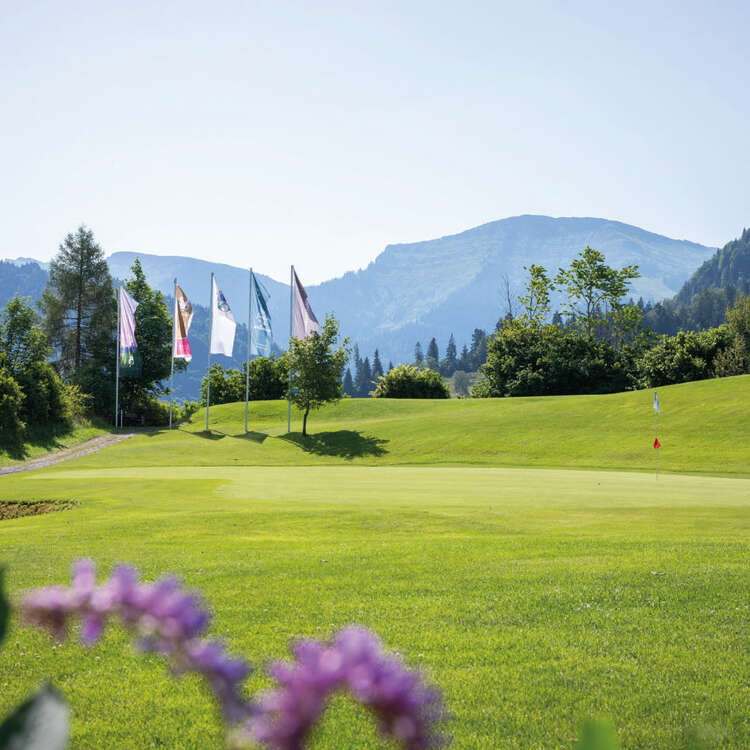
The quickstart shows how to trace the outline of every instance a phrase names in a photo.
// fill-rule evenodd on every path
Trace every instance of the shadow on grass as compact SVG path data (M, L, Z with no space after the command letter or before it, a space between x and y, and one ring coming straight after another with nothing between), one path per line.
M365 435L357 431L345 430L312 434L304 437L299 433L290 433L280 438L299 446L304 452L324 456L335 456L350 459L367 456L382 456L389 452L384 446L389 441Z
M269 437L268 434L251 430L246 433L242 432L234 435L232 437L240 439L247 440L257 443L261 444Z
M59 438L66 436L72 431L69 425L60 424L56 425L44 425L27 427L22 437L12 437L0 434L0 453L5 453L11 460L25 460L29 455L29 447L40 447L48 451L62 449L64 445Z

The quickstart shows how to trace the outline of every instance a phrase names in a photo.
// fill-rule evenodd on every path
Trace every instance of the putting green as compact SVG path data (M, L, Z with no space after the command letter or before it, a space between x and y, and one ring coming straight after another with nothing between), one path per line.
M454 719L450 727L456 748L569 748L582 718L610 715L628 748L673 748L697 725L731 749L750 745L749 584L750 483L749 479L541 469L332 466L169 466L88 469L89 458L1 480L3 499L76 499L74 510L0 522L0 547L13 595L31 586L67 580L69 562L83 554L97 559L106 571L116 561L133 561L149 579L174 570L191 586L203 589L216 615L213 630L256 664L284 654L289 639L301 635L323 636L352 621L371 627L413 664L423 666L443 689ZM74 707L74 747L220 747L222 735L212 707L197 680L172 681L156 658L133 657L119 632L108 635L101 647L88 652L73 643L53 649L46 636L15 626L0 654L0 712L7 710L47 676L64 691ZM336 701L313 747L382 747L369 718L346 700ZM258 673L248 683L251 691L266 683Z

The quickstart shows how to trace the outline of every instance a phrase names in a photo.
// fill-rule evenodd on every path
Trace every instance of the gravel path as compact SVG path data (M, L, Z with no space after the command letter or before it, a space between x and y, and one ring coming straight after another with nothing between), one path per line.
M46 456L10 466L0 468L0 476L42 468L67 460L89 454L118 443L133 436L136 432L126 432L114 434L108 434L93 438L85 442Z

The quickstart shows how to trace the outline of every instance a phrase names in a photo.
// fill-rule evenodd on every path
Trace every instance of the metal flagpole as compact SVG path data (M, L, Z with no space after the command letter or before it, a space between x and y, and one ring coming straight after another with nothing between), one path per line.
M290 274L290 313L289 336L289 348L291 348L291 341L293 330L293 309L294 287L294 267L292 264ZM290 366L288 377L288 387L289 391L288 396L288 432L291 432L291 381L292 375Z
M253 286L254 278L252 268L250 268L249 291L248 327L247 347L246 366L246 394L245 417L245 433L248 434L248 419L249 397L249 366L251 353L252 313Z
M115 430L118 426L119 404L119 373L120 351L120 322L121 284L118 288L117 313L117 336L116 359L116 383L115 396L116 400L115 409Z
M211 354L212 335L214 312L213 288L214 284L214 274L212 271L210 279L210 317L209 326L208 349L207 381L206 400L206 430L208 433L209 427L210 392L210 376Z
M658 480L658 458L659 450L656 446L658 439L658 420L659 412L655 408L655 440L654 444L656 457L655 456L656 466L656 480Z
M171 358L170 383L170 405L169 428L171 431L173 424L173 412L174 390L173 386L174 370L175 347L177 326L178 305L177 292L177 280L175 277L174 282L174 297L173 320L173 332Z

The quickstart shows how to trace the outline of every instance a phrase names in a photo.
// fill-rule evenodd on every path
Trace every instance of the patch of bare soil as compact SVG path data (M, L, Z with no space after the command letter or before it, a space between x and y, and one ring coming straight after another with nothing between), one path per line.
M75 507L76 503L69 501L34 501L4 502L0 501L0 521L13 519L18 517L38 515L42 514L67 510Z

